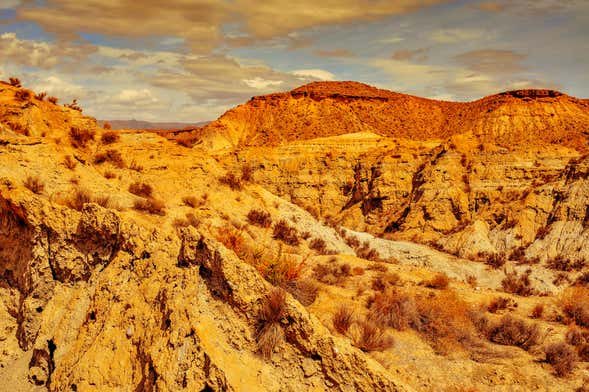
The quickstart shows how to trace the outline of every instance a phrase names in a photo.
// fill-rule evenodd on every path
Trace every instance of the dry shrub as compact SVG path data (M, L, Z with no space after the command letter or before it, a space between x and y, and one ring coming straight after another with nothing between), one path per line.
M378 292L372 299L369 308L370 314L370 318L375 321L378 325L385 327L391 327L400 330L404 330L410 327L417 328L420 322L416 304L414 299L408 295L394 288L390 288L384 292Z
M562 256L558 256L558 257L551 259L547 261L547 267L554 270L560 271L564 271L569 272L575 270L581 270L586 264L585 260L581 260L573 261Z
M336 331L341 334L345 335L354 321L354 312L351 307L346 305L341 305L336 311L333 315L332 320L333 326Z
M110 198L109 196L101 196L103 197L98 197L93 201L97 204L103 207L104 208L111 208L113 207L113 203Z
M253 225L259 226L260 227L267 228L271 226L272 221L270 213L266 212L262 210L255 209L251 209L247 215L248 222Z
M525 321L515 318L510 315L504 315L499 321L487 327L486 331L483 331L489 340L497 344L515 346L519 347L525 350L529 350L530 348L539 344L541 339L540 331L537 324L526 323Z
M47 93L45 92L42 92L35 94L35 99L42 101L44 100L47 95Z
M496 313L500 310L506 310L504 309L512 310L518 306L516 302L509 298L503 297L498 297L491 300L491 301L487 307L487 310L491 313Z
M252 166L250 164L246 164L241 167L241 180L247 182L248 182L252 181L253 177L254 170Z
M77 165L77 161L69 155L65 157L63 162L66 167L70 170L74 170Z
M20 79L16 77L9 77L9 84L14 87L21 88L22 86Z
M203 200L199 200L197 197L193 196L186 196L182 198L182 200L183 204L187 206L192 208L196 208L201 206L205 203L204 202Z
M90 193L88 190L81 188L77 188L71 195L71 197L67 201L67 205L71 208L80 211L83 209L84 205L93 201Z
M113 149L109 149L104 152L97 154L94 158L94 164L101 164L106 162L110 162L114 166L118 168L124 168L126 165L120 152Z
M188 133L183 133L183 134L179 136L175 139L176 143L182 146L187 148L191 148L196 142L198 139L198 137L192 134Z
M474 327L469 316L471 312L467 304L463 301L452 290L444 290L428 296L418 296L416 302L419 315L419 321L414 327L426 340L430 342L437 351L443 353L447 352L452 349L458 344L462 345L466 347L472 343L472 338L474 331Z
M85 148L89 142L93 141L95 137L95 132L92 130L84 129L80 129L76 127L72 127L69 133L70 141L73 147L78 148Z
M103 128L106 130L110 130L112 129L112 125L108 122L106 122L103 124Z
M325 241L321 238L315 238L311 240L309 244L309 248L315 250L318 254L325 255L329 254L332 252L327 249L327 245Z
M24 90L19 90L15 92L15 99L18 101L23 102L32 100L33 94L30 90L26 90L22 89Z
M529 276L532 270L528 270L520 275L515 271L507 273L505 277L501 283L502 287L505 292L511 293L522 296L528 296L536 294L536 290L531 286L531 282Z
M46 99L51 103L54 104L54 105L58 103L58 98L54 96L50 96Z
M241 190L243 187L243 185L240 178L236 177L233 173L229 172L223 176L219 178L219 182L222 184L229 186L231 189L236 190Z
M239 257L244 257L247 250L242 230L237 229L234 227L229 226L225 226L218 229L216 235L216 239L222 243L223 243L226 248L233 250L235 254Z
M356 276L363 275L365 272L364 268L360 267L353 267L352 270L352 274Z
M424 282L425 287L436 289L445 289L447 288L449 284L449 280L448 276L444 273L437 273L431 280Z
M152 196L153 192L153 188L148 184L139 182L135 182L131 184L130 183L129 189L128 187L129 192L138 196L144 197L148 198Z
M156 215L165 216L165 204L163 201L149 197L149 198L137 200L134 203L133 208L138 211L147 212L151 214Z
M107 170L107 171L104 172L103 176L107 179L113 179L117 177L116 173Z
M256 336L258 349L262 356L266 358L270 358L275 348L284 341L284 332L282 329L281 322L287 315L286 309L285 292L282 288L274 288L266 297L263 303L258 316L258 324Z
M575 285L585 286L589 286L589 272L584 272L578 277L577 278L575 282Z
M107 131L102 134L101 139L102 144L108 145L111 144L118 142L120 140L120 136L117 132L113 131Z
M390 348L394 345L393 337L387 334L384 329L383 329L370 320L363 320L358 322L359 332L354 338L353 345L366 352L375 351L383 351Z
M37 176L28 176L23 183L23 185L31 191L36 194L41 194L43 191L45 186L42 180Z
M351 268L349 264L331 264L333 265L317 264L313 270L315 279L322 283L326 284L335 285L342 285L348 276L349 277L351 274Z
M560 306L566 317L575 322L577 325L589 328L589 288L579 286L575 286L565 290L560 300Z
M305 265L305 261L300 261L295 257L291 255L282 254L281 249L276 256L270 257L264 257L256 267L258 270L267 281L276 286L286 286L291 282L297 280L301 277L303 269Z
M356 253L357 257L372 261L379 262L383 261L380 256L380 255L375 249L371 248L368 242L364 242L361 247L356 248Z
M579 360L586 362L589 362L589 332L588 330L573 326L567 331L566 338L566 342L576 348Z
M275 224L273 231L273 238L280 240L288 245L295 246L299 245L299 240L297 230L292 226L284 219L283 219Z
M181 219L177 218L172 222L173 226L177 228L184 227L192 226L196 228L198 228L200 224L200 220L192 213L187 213L184 219Z
M538 319L542 317L544 310L544 305L542 304L536 304L532 310L530 318Z
M498 269L502 267L506 262L506 256L503 254L497 253L494 253L490 254L485 254L484 259L486 264L490 266L495 269Z
M546 362L552 365L555 372L560 378L569 375L573 371L577 361L577 356L573 348L564 342L560 342L558 343L554 343L548 346L544 350L546 357Z
M380 263L376 263L368 266L367 269L371 271L385 272L389 270L388 269L386 265Z
M400 280L400 276L396 273L388 272L382 272L373 277L371 284L372 289L376 291L383 291L389 287L394 286L398 284Z
M315 300L317 296L318 288L316 283L310 279L299 279L301 280L296 280L286 283L285 289L298 301L303 305L308 306L312 304Z

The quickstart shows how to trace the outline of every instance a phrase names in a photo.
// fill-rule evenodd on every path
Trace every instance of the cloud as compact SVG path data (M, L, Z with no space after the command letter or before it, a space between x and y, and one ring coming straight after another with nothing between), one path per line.
M243 81L246 85L255 89L262 90L266 89L271 86L277 86L283 83L283 81L266 80L259 77L257 77L253 79L244 79Z
M300 70L291 71L290 73L298 77L302 80L307 79L314 79L324 81L330 81L335 79L335 75L330 72L320 69L302 69Z
M0 10L7 9L11 9L15 8L20 5L21 1L19 0L3 0L1 4L0 5Z
M453 57L458 63L470 70L492 74L511 74L527 70L521 63L527 56L515 52L511 50L481 49L466 52Z
M394 60L405 61L409 61L413 60L420 61L424 61L428 58L427 54L428 50L427 48L420 48L414 50L404 49L398 50L394 52L391 58Z
M504 3L502 3L495 1L491 1L487 2L483 2L475 5L475 7L483 11L495 12L499 12L505 10L506 6Z
M351 57L355 55L352 51L345 49L335 49L331 50L317 50L313 53L320 57Z
M70 61L77 61L90 54L94 49L90 46L77 46L57 45L41 41L19 39L14 31L0 34L0 55L5 61L24 66L36 67L46 69L52 68L58 64Z
M429 38L433 41L439 43L455 43L467 41L475 41L479 40L487 35L489 33L482 30L470 29L450 28L452 29L439 29L434 31L429 34Z
M143 106L157 104L161 103L159 100L149 89L145 88L140 90L130 89L124 89L119 93L112 97L111 102L117 104L131 104L137 106Z
M84 98L90 96L89 92L82 86L77 84L66 81L57 76L49 76L32 83L31 88L35 91L42 91L46 92L50 95L57 96L61 101Z
M377 40L378 43L387 44L393 44L398 43L404 40L404 38L396 36L391 36L393 37L389 37Z

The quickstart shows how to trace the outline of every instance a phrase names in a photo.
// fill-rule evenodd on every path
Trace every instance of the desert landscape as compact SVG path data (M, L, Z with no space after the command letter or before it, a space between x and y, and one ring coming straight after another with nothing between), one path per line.
M94 119L20 86L15 77L0 86L1 136L0 175L2 299L1 377L12 390L119 390L451 390L585 390L589 365L589 247L589 160L588 155L589 101L548 90L517 90L466 103L442 102L389 92L354 82L315 82L285 93L257 97L193 132L114 131L98 127ZM428 132L421 131L427 112Z
M236 391L400 391L491 392L516 391L589 391L589 81L586 70L589 3L579 0L496 0L336 1L324 2L177 0L162 2L41 0L7 0L0 5L0 249L0 391Z

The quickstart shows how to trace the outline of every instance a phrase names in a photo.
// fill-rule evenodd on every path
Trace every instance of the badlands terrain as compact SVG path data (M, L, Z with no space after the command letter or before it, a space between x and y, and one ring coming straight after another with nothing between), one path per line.
M25 88L16 79L0 84L0 374L3 391L326 391L588 391L589 376L589 101L550 90L522 90L502 93L466 103L436 101L378 89L355 82L315 82L290 91L254 98L201 128L164 132L106 129L82 113L82 108Z

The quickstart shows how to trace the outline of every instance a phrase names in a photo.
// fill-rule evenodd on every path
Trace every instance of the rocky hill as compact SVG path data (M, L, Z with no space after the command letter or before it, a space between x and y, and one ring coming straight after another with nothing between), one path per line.
M286 93L257 98L232 110L189 138L137 131L116 132L103 129L76 108L62 106L18 87L0 83L0 377L6 390L96 391L111 390L289 391L582 390L589 377L589 273L587 269L589 225L589 160L584 154L587 143L587 102L552 91L529 90L501 94L470 103L440 102L389 92L350 82L311 84Z

